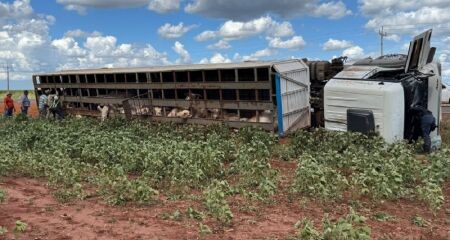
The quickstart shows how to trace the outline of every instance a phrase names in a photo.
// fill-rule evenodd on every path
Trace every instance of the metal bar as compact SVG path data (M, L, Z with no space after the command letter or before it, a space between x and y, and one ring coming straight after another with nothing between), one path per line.
M279 74L276 74L276 79L275 77L276 85L276 90L277 108L278 126L278 132L280 137L284 136L283 116L283 106L281 90L281 79Z
M243 122L233 121L215 120L211 119L193 118L186 119L180 118L159 117L153 116L150 120L157 122L170 122L184 124L194 124L207 125L224 124L232 128L241 128L251 126L256 126L268 131L273 131L274 127L272 123L257 123Z
M306 88L309 88L309 86L303 83L296 81L293 79L285 75L282 75L282 78L286 80L294 83L298 85L302 86Z
M297 93L306 91L308 89L303 88L303 89L294 90L286 92L281 95L285 96L290 95Z
M197 106L201 108L210 108L212 109L217 108L232 109L255 110L273 110L274 106L271 102L243 101L239 103L235 101L226 101L214 100L209 100L207 101L198 101ZM120 98L90 97L71 97L67 96L62 100L72 102L88 103L101 104L120 104L129 99L125 98ZM170 107L189 107L190 103L189 101L181 100L173 100L157 99L153 99L153 106Z
M304 111L309 109L309 106L296 110L286 113L283 114L283 117L288 116L302 112L304 112Z
M76 84L37 84L36 83L37 87L46 88L54 87L56 86L62 88L88 88L111 89L147 89L151 88L162 89L173 89L177 88L181 89L185 88L198 89L270 89L271 87L270 82L203 82L205 83L197 82L192 82L190 83L116 83L118 84L110 83L103 83L93 84L89 83L85 84L80 83Z

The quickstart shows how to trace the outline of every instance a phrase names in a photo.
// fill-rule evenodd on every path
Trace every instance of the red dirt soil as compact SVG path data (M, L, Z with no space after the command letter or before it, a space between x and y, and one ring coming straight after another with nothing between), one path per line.
M95 196L68 204L61 204L56 201L43 179L32 179L20 177L5 177L0 184L0 188L7 190L7 201L0 205L0 225L8 228L9 232L3 239L141 239L285 239L295 234L294 224L298 221L307 218L312 219L318 228L325 213L333 219L346 215L351 204L361 214L367 217L372 230L373 239L384 237L388 239L450 239L450 183L446 184L444 189L446 201L441 210L433 212L424 204L417 201L408 200L388 201L381 203L374 203L368 200L361 200L356 204L345 200L334 203L324 203L314 200L296 198L289 200L288 196L280 194L273 199L273 203L268 204L245 201L238 197L228 199L234 216L232 224L228 226L222 226L210 218L204 221L213 231L212 235L200 236L199 227L200 222L184 217L180 220L172 220L161 217L177 210L184 214L189 206L205 212L200 200L169 200L163 192L155 205L143 207L130 206L116 207L106 205L103 200ZM284 192L295 171L295 162L272 161L272 165L282 173L280 187L280 192ZM12 234L16 219L28 224L27 232L21 234ZM382 222L375 220L373 215L380 212L388 214L395 219ZM420 216L429 222L428 226L420 227L412 223L413 216Z
M38 117L39 113L36 102L33 98L31 101L31 105L28 111L28 116L33 117L33 118ZM16 112L13 114L16 115L20 114L20 104L17 102L15 102L15 106ZM0 104L0 111L1 117L3 117L4 109L4 107L3 100Z

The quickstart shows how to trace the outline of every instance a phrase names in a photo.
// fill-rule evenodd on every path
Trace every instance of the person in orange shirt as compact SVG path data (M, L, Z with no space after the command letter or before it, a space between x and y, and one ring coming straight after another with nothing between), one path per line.
M15 112L14 102L12 98L12 95L9 91L4 99L4 103L5 109L4 116L7 117L11 117L13 116L13 112Z

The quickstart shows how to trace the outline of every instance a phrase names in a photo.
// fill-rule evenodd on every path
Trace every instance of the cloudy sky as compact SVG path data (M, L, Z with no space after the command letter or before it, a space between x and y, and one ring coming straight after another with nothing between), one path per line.
M176 64L238 62L248 60L264 60L298 58L321 59L328 60L335 56L347 55L351 60L380 54L380 41L377 33L382 25L388 34L385 44L385 53L405 53L412 35L430 27L434 28L433 45L439 48L437 56L443 64L443 69L446 79L450 79L450 0L351 0L256 0L250 1L234 0L26 0L0 0L0 89L6 89L6 75L4 66L8 63L12 66L12 88L31 88L31 73L48 72L62 69L141 66Z

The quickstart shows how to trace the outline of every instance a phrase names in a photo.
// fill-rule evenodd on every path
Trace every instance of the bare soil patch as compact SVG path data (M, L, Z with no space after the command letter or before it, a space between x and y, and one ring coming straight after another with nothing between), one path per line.
M258 203L241 199L229 199L234 216L231 226L222 226L209 218L204 221L214 232L210 235L201 235L199 231L200 222L186 217L179 219L164 218L177 210L184 214L189 206L205 211L200 201L187 199L179 200L172 200L163 193L156 204L144 207L132 206L115 207L107 205L95 195L85 200L61 205L54 198L44 179L33 179L21 177L11 177L3 178L0 188L5 189L8 195L6 203L0 204L0 226L7 227L10 232L2 239L287 239L295 234L294 223L308 217L319 227L325 213L333 219L346 215L350 205L367 218L371 227L373 240L385 237L392 239L450 239L450 183L445 184L445 193L446 201L441 210L433 212L424 204L409 200L391 201L376 203L366 198L356 202L342 200L333 203L288 196L287 184L295 172L295 163L274 160L271 165L281 171L279 193L268 203ZM12 234L16 219L28 224L27 232L21 234ZM414 216L419 216L426 221L424 226L419 226L413 223ZM376 216L382 214L391 217L385 221L376 220Z

